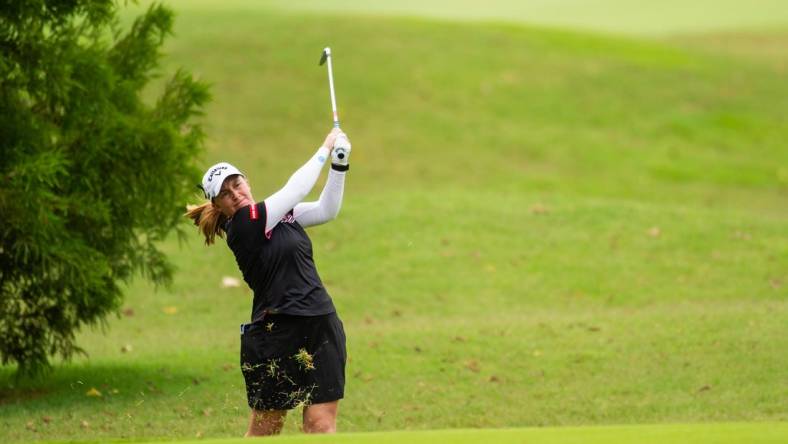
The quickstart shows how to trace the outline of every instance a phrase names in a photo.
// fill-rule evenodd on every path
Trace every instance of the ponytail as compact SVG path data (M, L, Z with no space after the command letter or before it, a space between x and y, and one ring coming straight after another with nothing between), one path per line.
M206 245L210 245L214 243L215 235L224 236L224 225L227 219L225 215L209 201L199 205L187 205L187 212L183 215L193 220L191 221L198 227L198 231L205 236L205 241Z

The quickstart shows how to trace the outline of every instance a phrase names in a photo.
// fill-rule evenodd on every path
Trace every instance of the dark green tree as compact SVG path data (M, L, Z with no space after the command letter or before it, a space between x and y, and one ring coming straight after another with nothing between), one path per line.
M182 70L162 82L158 100L143 100L142 91L157 74L163 40L171 34L174 13L161 5L152 5L124 31L118 18L120 4L112 0L2 0L0 8L0 354L3 366L16 364L20 375L36 374L51 367L50 359L58 355L68 359L81 350L75 342L75 333L84 325L101 324L122 305L121 284L139 275L165 286L172 278L173 267L156 245L174 230L178 232L184 202L192 196L200 175L195 163L202 146L203 134L200 125L193 121L209 98L207 87Z

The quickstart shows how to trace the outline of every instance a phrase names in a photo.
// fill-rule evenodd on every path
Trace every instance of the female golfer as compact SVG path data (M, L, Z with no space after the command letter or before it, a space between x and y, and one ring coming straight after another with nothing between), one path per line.
M285 186L261 202L255 202L245 176L231 164L221 162L209 168L203 177L202 188L208 201L198 206L190 206L186 215L191 218L205 237L206 244L212 244L217 234L221 237L225 235L244 279L254 292L251 322L241 325L241 366L251 413L247 436L270 435L281 431L287 411L303 403L303 431L310 433L330 433L335 431L338 402L344 395L346 352L344 330L331 299L320 279L313 260L311 242L303 228L324 223L336 217L341 205L350 149L350 142L339 129L333 129L314 155L292 175ZM318 202L301 202L311 190L330 155L331 169ZM347 155L338 156L335 144L345 147Z

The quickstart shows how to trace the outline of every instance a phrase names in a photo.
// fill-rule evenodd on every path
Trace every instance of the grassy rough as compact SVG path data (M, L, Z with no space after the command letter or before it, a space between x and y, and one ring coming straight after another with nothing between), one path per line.
M341 117L355 147L341 218L311 231L318 267L346 325L349 351L347 399L342 402L339 427L343 431L693 422L786 421L784 368L788 368L788 239L785 235L788 187L788 97L783 65L741 55L748 43L722 52L714 39L680 38L659 42L499 25L450 24L408 19L301 16L251 10L183 10L167 54L170 66L185 65L213 84L215 100L207 111L209 147L204 164L227 159L248 173L258 200L279 187L321 141L331 122L324 70L316 66L321 47L332 44ZM13 381L10 368L0 370L0 441L7 442L65 439L228 437L240 435L246 426L247 410L238 359L238 324L248 318L251 296L247 288L221 288L221 276L239 276L231 253L222 246L205 248L195 233L180 244L174 239L163 246L181 269L171 291L158 291L140 282L129 287L125 310L105 331L85 331L79 340L92 356L60 367L43 382ZM289 415L285 433L298 431L298 414Z

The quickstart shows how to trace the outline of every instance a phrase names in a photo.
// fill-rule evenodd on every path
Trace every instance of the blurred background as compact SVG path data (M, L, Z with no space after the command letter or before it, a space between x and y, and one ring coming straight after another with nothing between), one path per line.
M162 74L183 67L210 84L213 98L201 120L208 135L202 164L229 161L246 173L258 201L275 192L321 143L332 122L325 67L317 66L323 47L331 46L340 120L354 147L339 219L310 230L318 269L345 323L349 345L348 382L339 420L340 431L654 423L788 420L785 402L788 335L788 3L779 0L634 2L619 0L406 2L184 0L163 2L176 11L175 33L165 46ZM61 364L44 383L18 383L3 368L2 440L149 437L182 438L240 436L248 415L238 359L238 324L248 320L252 299L224 242L208 248L186 224L186 238L169 240L163 247L179 268L172 289L157 289L141 281L129 287L123 310L102 329L83 331L78 340L90 356ZM122 21L129 24L149 3L128 6ZM298 414L289 417L285 433L298 432ZM161 82L151 83L150 100L161 94Z

